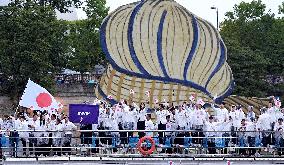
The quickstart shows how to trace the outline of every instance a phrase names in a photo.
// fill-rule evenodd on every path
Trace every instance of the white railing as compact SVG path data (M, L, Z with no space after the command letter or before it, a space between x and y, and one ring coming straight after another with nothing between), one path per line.
M23 130L1 130L1 153L6 157L50 157L56 155L88 156L111 157L119 158L124 157L143 157L137 149L137 144L140 138L139 133L153 134L152 138L155 142L155 151L146 157L178 157L183 158L206 157L216 157L220 158L227 157L237 157L250 154L251 157L262 157L264 152L266 157L274 157L279 154L284 154L284 143L282 136L277 136L275 131L268 131L264 132L256 131L247 132L241 131L232 131L228 132L224 131L213 131L175 130L170 131L160 130L80 130L72 131L72 136L64 134L69 131L63 131ZM143 147L150 148L151 144L147 141L142 143ZM263 144L265 138L267 144L273 144L268 146ZM24 137L22 133L26 133ZM252 135L260 135L257 137ZM161 136L158 136L159 132Z

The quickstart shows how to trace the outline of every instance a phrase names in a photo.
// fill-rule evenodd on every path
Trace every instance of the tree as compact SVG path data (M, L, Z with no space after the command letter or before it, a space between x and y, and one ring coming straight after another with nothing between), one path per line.
M279 14L282 14L280 13L284 14L284 3L283 1L281 5L279 5Z
M253 1L249 3L242 2L238 5L234 5L234 10L226 13L226 18L222 25L221 34L228 49L228 60L229 64L232 68L236 83L236 89L233 94L248 96L255 96L262 97L279 94L279 90L281 95L284 95L282 85L276 86L267 82L266 78L268 75L277 76L284 75L283 69L284 65L283 63L284 43L284 22L282 18L275 18L275 14L269 11L265 12L266 7L261 0Z
M59 11L62 13L70 12L68 8L74 6L78 8L79 7L82 5L82 1L80 0L30 0L27 2L32 2L41 6L46 7L50 7ZM22 4L23 3L26 3L24 2L22 0ZM17 1L21 1L21 0L15 0Z
M0 71L2 80L1 81L1 92L9 95L16 103L23 91L27 81L30 78L51 90L53 82L53 75L65 65L66 57L66 46L65 33L67 29L63 22L57 20L54 9L48 6L42 6L32 1L24 1L18 0L0 8Z
M103 19L107 16L109 8L105 7L107 1L103 0L86 0L86 5L84 9L89 19L69 22L69 33L68 38L69 36L70 54L70 59L68 63L68 67L75 70L80 72L82 74L92 70L96 64L106 64L105 57L102 51L100 46L99 39L99 29Z

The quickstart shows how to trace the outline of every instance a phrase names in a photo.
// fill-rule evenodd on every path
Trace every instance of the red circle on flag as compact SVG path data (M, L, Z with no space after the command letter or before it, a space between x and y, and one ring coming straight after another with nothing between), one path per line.
M36 101L39 107L43 108L45 107L49 107L51 105L52 101L52 99L50 95L46 93L41 93L37 96Z

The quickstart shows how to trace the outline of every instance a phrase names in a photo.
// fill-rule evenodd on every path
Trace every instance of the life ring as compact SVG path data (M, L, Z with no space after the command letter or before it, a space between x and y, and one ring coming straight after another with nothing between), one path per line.
M142 137L141 140L140 138L137 144L138 151L143 155L145 156L147 155L151 155L155 149L155 141L150 137L144 136L146 137ZM151 144L151 146L150 150L145 150L142 148L142 144L145 140L149 140Z

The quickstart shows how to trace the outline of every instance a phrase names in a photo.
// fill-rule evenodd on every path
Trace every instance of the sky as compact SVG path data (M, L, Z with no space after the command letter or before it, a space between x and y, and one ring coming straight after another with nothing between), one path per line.
M182 5L186 8L191 12L200 17L210 22L215 26L216 26L216 22L217 16L216 11L212 10L211 7L214 6L218 8L219 14L219 22L223 21L225 17L225 13L228 11L232 11L235 4L238 4L243 1L247 2L251 2L253 0L177 0L175 1ZM106 0L107 2L107 6L110 7L110 12L113 11L120 6L123 5L134 2L139 0ZM77 18L82 19L86 18L86 14L81 10L80 9L76 12L69 14L58 14L58 17L61 18L70 20L79 19ZM271 9L272 12L276 14L278 13L278 7L284 0L262 0L263 3L267 5L267 10ZM10 0L0 0L0 6L2 5L6 5Z
M243 1L247 2L251 2L253 0L174 0L183 6L196 15L210 22L214 25L216 26L217 18L217 16L216 11L212 10L211 7L214 6L218 8L219 14L219 21L220 23L223 19L224 21L225 16L224 16L227 11L232 11L235 4L238 4ZM139 0L107 0L107 6L110 7L110 12L114 10L119 7L119 6L138 1ZM267 5L267 10L271 9L272 12L276 14L278 13L278 7L284 0L262 0L263 3ZM82 19L86 17L84 13L84 12L79 10L78 13L78 17Z

